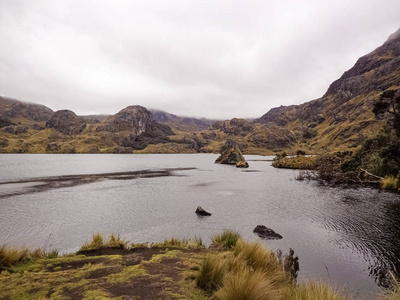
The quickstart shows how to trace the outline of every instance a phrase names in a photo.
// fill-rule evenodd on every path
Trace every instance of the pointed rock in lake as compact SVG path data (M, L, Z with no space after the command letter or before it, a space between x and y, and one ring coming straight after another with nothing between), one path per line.
M282 236L271 229L263 225L257 225L255 229L252 231L255 233L260 237L264 239L282 239Z
M247 168L248 164L245 160L240 149L241 148L240 144L235 141L231 140L228 139L225 144L225 145L221 147L220 151L221 155L219 156L215 162L215 163L228 164L235 165L238 167Z
M195 212L197 212L195 213L201 216L211 216L211 213L210 213L206 211L200 206L198 206Z

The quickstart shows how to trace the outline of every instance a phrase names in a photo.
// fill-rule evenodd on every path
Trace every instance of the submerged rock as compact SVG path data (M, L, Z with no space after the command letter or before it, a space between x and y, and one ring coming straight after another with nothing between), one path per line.
M257 225L255 229L252 231L255 233L260 237L264 239L282 239L282 236L271 229L263 225Z
M211 216L211 213L210 213L206 211L200 206L198 206L195 212L197 212L195 213L201 216Z

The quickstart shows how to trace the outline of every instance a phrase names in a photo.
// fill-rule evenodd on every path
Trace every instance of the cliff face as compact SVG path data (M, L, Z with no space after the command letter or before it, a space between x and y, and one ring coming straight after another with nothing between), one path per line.
M298 140L298 146L313 149L323 149L330 150L355 146L367 137L377 133L382 125L382 121L376 120L372 111L373 103L379 99L379 95L386 89L400 87L400 29L389 37L384 44L370 53L360 58L351 69L347 71L337 80L332 83L325 94L320 98L300 105L274 108L261 117L258 122L266 124L275 124L295 132L304 127L312 130L311 134L306 134L307 138Z

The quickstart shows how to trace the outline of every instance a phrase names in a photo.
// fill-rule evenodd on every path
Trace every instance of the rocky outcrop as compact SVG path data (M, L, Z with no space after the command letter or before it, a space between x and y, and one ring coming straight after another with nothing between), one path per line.
M248 168L248 165L244 158L240 149L240 144L232 140L227 140L224 146L222 146L220 151L220 155L215 162L216 163L225 164L236 165L241 162L240 166L245 166L244 162L246 162Z
M375 118L372 110L374 103L378 100L381 93L386 90L400 85L400 29L387 39L385 43L370 53L358 59L354 66L348 70L338 79L332 83L321 98L300 105L275 107L265 114L257 121L264 124L274 124L282 128L293 130L300 143L310 139L310 145L315 149L334 150L340 147L355 147L362 136L371 136L371 132L377 132L385 123ZM304 127L315 129L307 132Z
M134 106L129 106L124 109L120 111L116 114L107 118L104 125L98 127L97 131L101 131L118 132L125 131L133 133L135 135L140 135L148 131L153 123L152 116L151 112L145 108L141 106L137 105L132 105Z
M260 237L264 239L282 239L282 236L271 229L263 225L257 225L253 231L255 233Z
M3 116L6 118L11 118L22 117L30 120L37 121L46 121L50 119L54 111L45 106L31 103L26 103L11 99L7 98L0 97L0 103L3 107Z
M197 215L204 216L211 216L211 213L210 213L206 211L200 206L198 206L195 212Z
M225 121L218 121L213 123L212 127L215 129L219 129L223 131L225 133L229 135L241 135L243 136L249 133L253 130L253 128L252 124L243 119L235 118L233 118L233 119Z
M46 123L46 128L53 128L64 134L69 135L76 135L82 132L86 127L86 122L79 117L73 112L69 110L59 110L53 114L51 118Z

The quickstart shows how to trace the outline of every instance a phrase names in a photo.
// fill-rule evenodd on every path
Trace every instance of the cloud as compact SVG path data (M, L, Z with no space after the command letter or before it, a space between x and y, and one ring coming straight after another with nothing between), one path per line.
M274 106L297 104L322 96L331 82L352 66L358 58L382 44L388 36L399 27L398 16L400 5L399 1L351 1L301 1L287 0L277 3L270 1L99 1L33 1L5 0L0 3L0 37L3 42L0 48L0 94L20 99L44 104L54 109L69 108L81 114L96 113L114 113L128 105L137 104L181 115L222 119L237 117L259 117Z

